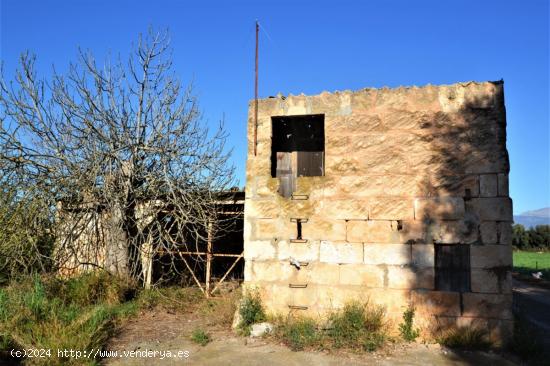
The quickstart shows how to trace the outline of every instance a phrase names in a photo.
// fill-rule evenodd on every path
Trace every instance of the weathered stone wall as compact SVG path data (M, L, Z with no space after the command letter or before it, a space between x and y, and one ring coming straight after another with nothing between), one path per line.
M322 314L353 299L367 300L385 305L390 319L397 323L408 306L413 305L417 310L417 320L426 330L434 325L479 323L492 329L496 338L508 334L512 324L510 283L512 202L508 195L509 162L506 147L506 125L502 82L471 82L445 86L432 86L390 89L375 89L271 98L260 100L257 133L257 156L253 153L254 103L250 103L248 125L248 149L244 235L245 257L245 284L259 289L268 310L275 312L301 311L310 315ZM282 197L277 192L279 180L271 177L271 116L325 114L325 177L297 177L297 194L308 195L308 200L295 200ZM434 291L434 244L471 245L471 293ZM296 225L291 218L308 219L303 225L304 243L290 242L296 235ZM308 265L298 270L288 262L291 257ZM291 288L290 285L308 285L302 288Z

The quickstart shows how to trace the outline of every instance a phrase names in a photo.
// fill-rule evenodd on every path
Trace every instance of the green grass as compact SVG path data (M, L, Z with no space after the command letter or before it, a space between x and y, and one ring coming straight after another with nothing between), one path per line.
M63 278L52 276L41 276L23 277L17 281L12 281L8 286L0 287L0 354L11 349L52 349L51 358L37 358L24 360L27 365L96 365L101 360L66 358L57 358L57 349L89 350L103 348L108 340L122 323L142 310L160 309L180 313L192 312L204 307L205 299L200 290L193 288L171 287L147 290L138 290L134 285L102 271L96 271L69 278ZM208 310L217 314L216 320L223 324L229 323L234 311L234 305L221 299L208 306ZM207 334L195 335L201 345L209 339Z
M263 321L267 318L262 304L260 296L258 292L253 290L249 290L242 298L239 307L239 312L240 318L239 329L243 335L249 335L250 333L251 327L254 323L258 323Z
M524 275L532 276L530 274L539 271L543 273L543 279L550 280L550 252L546 251L545 252L523 251L513 251L513 262L514 270Z
M205 330L199 329L197 329L192 332L190 339L194 342L202 346L203 346L207 345L210 341L211 340L209 334L204 331Z
M102 348L113 334L119 321L128 317L136 312L137 306L135 302L127 302L126 299L131 288L127 283L104 272L94 272L67 279L35 276L25 278L0 289L0 350L19 349L52 349L51 358L28 358L26 364L56 365L63 364L94 365L98 360L57 358L57 349L89 350Z
M490 348L491 344L487 330L481 328L470 326L460 326L451 328L441 334L436 340L441 344L451 348L474 350L486 350Z
M384 308L367 303L350 302L341 309L333 312L328 316L328 322L318 323L315 319L307 317L292 316L285 318L280 317L272 319L276 324L274 336L287 345L294 351L308 349L328 350L335 349L345 349L353 351L373 351L381 347L388 338L386 335L385 314Z

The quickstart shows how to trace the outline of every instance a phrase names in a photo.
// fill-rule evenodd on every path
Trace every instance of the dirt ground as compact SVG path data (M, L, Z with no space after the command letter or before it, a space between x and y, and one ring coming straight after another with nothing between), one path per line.
M151 311L140 315L137 319L125 325L117 336L110 342L109 350L118 352L117 357L105 358L102 364L111 366L120 365L210 365L237 364L241 366L254 365L316 365L423 365L519 365L508 358L494 353L478 352L457 352L442 348L438 345L410 344L391 345L382 351L364 354L311 352L313 351L294 352L286 347L267 340L240 337L225 329L207 325L204 319L192 313L184 315L168 313L164 311ZM207 329L213 340L203 348L190 340L190 333L196 328ZM159 353L154 357L152 351L170 351L174 357L164 357ZM137 351L131 358L121 352ZM150 355L145 357L148 350Z

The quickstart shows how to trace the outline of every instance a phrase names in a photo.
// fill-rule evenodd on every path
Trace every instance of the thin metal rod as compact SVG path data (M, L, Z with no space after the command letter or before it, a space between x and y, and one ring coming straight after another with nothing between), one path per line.
M214 288L211 293L214 293L225 279L228 275L233 269L240 259L243 258L244 252L243 252L236 258L234 262L224 275L218 282Z
M254 104L255 108L254 115L254 156L258 155L257 154L257 138L258 116L258 60L259 38L259 24L256 20L256 35L255 58L255 99Z
M199 252L179 251L175 251L159 250L158 253L165 254L174 254L174 253L182 255L207 255L207 252ZM216 253L211 253L212 257L239 257L240 255L241 254L236 254Z

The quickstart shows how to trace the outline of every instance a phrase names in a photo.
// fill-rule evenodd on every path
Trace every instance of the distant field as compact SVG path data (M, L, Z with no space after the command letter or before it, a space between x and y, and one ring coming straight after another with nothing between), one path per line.
M543 279L550 280L550 252L537 252L517 251L513 251L513 262L514 270L524 274L530 275L531 273L540 271L543 272Z

